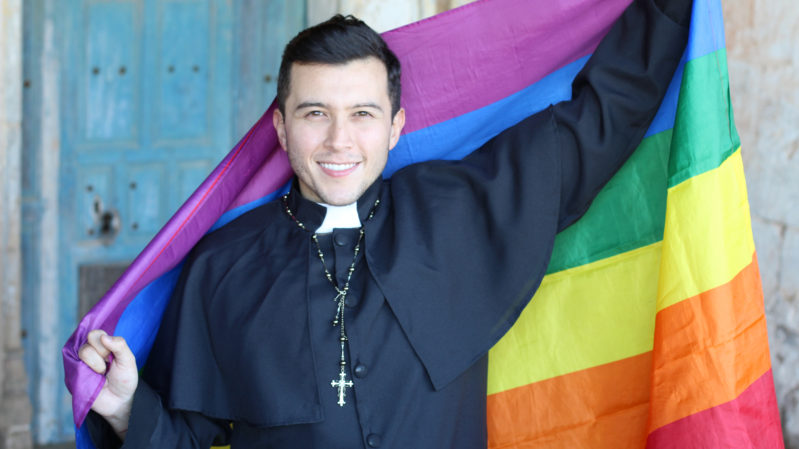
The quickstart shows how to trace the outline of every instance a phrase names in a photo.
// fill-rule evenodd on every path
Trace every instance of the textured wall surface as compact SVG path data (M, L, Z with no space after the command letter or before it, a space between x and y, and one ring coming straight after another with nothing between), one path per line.
M0 172L0 449L25 449L31 447L30 421L31 413L30 403L27 396L27 377L24 369L20 336L21 249L20 245L21 203L21 177L22 71L22 0L0 0L0 87Z
M386 31L421 19L450 8L450 3L446 0L408 0L400 2L389 0L307 0L307 24L312 25L324 21L334 14L338 13L345 14L351 14L365 21L373 28L379 32Z
M775 0L757 3L753 0L723 1L732 96L740 136L752 214L752 222L765 297L773 371L787 448L799 449L799 44L799 11L794 0Z

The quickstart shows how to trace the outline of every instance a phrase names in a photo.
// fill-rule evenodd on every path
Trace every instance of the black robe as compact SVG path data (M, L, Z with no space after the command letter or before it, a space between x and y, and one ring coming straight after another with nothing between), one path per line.
M550 107L503 132L462 161L415 163L372 185L357 203L365 233L346 311L348 337L348 375L356 385L347 390L347 405L340 407L330 381L338 377L338 329L329 325L335 311L334 289L327 283L312 238L288 217L280 200L255 209L202 239L188 257L137 389L124 447L207 447L214 441L238 448L372 447L485 448L487 351L506 333L535 292L547 268L555 234L582 216L594 197L642 140L677 66L687 38L690 1L665 2L665 16L651 0L637 0L625 11L573 82L573 100ZM357 230L340 229L319 238L327 264L342 285L352 257ZM287 205L310 230L322 224L325 208L305 200L294 187ZM90 433L100 448L114 445L114 437L101 419L90 413ZM381 200L372 220L365 220L377 197Z

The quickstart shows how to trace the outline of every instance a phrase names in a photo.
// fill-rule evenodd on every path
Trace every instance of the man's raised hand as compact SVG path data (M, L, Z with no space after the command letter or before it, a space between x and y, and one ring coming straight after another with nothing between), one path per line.
M133 398L138 382L138 371L134 356L123 337L111 337L103 330L97 329L89 332L86 343L82 345L78 353L80 359L95 372L105 375L105 381L101 391L92 406L92 410L104 417L109 423L120 438L124 439L128 424ZM113 360L109 362L109 355L113 355Z

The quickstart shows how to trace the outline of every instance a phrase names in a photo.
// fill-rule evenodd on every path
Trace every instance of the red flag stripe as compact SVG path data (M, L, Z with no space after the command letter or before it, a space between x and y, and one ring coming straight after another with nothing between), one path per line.
M778 407L776 403L772 373L770 369L734 400L686 417L658 429L648 436L646 449L722 448L731 449L745 448L750 449L780 448L784 447L781 431Z

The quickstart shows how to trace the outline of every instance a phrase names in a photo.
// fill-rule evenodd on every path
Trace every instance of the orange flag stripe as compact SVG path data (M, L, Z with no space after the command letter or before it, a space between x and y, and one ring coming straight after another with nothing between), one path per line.
M567 448L590 447L596 449L614 449L628 447L643 447L646 437L652 353L647 352L639 355L489 395L487 399L488 419L488 447L492 449L555 448Z
M679 419L734 399L743 391L770 369L767 334L761 285L756 257L753 253L751 263L738 273L730 282L663 309L656 316L653 362L651 413L649 432Z

